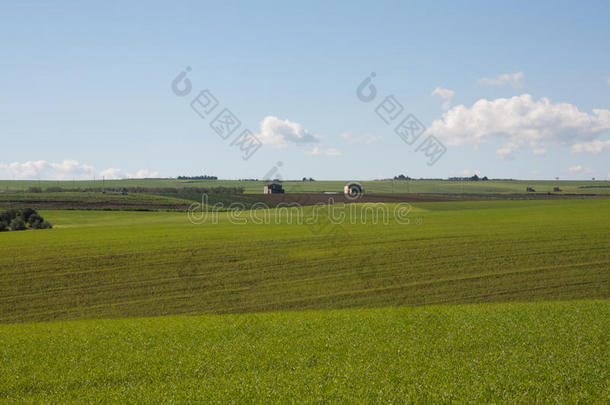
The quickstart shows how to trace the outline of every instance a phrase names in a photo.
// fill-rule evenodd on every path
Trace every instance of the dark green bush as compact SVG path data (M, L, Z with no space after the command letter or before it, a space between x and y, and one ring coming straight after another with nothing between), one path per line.
M33 208L25 208L19 210L15 209L11 209L0 213L0 232L9 230L14 231L27 229L28 227L32 229L49 229L53 226L41 216Z
M36 211L37 210L35 210L31 208L26 208L22 209L19 215L23 218L25 222L29 222L32 215L38 215Z
M35 213L30 215L30 216L26 221L32 229L40 229L41 224L44 220L41 216L36 213Z
M52 226L48 221L44 221L40 224L39 229L51 229L52 227Z
M1 213L0 214L0 222L3 222L9 225L11 221L19 215L20 211L15 209L10 209Z
M26 224L22 217L18 216L11 221L10 226L10 230L13 231L25 230L26 228Z

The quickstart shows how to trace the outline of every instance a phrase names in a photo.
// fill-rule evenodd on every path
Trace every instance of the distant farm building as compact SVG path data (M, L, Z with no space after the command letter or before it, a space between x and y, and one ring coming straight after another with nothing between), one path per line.
M273 184L264 185L263 195L264 194L269 194L284 193L284 190L281 184L277 183L271 183Z
M553 191L556 192L563 192L561 191L563 190L558 187L554 187Z
M359 196L363 194L363 189L361 185L359 183L351 182L352 183L347 183L344 187L344 194L349 197L355 197Z
M536 192L534 191L536 190L531 187L527 187L526 190L526 192Z

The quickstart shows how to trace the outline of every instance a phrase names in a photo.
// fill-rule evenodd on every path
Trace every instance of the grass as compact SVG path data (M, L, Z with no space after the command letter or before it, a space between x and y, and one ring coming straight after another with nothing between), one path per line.
M7 403L259 403L566 403L601 404L610 402L608 383L610 375L608 330L610 326L610 302L606 301L519 303L291 312L192 317L182 316L136 319L75 321L0 326L0 399Z
M282 223L237 225L229 223L229 213L220 213L218 223L190 224L183 212L41 211L42 215L53 224L55 229L0 234L0 322L16 322L188 314L222 313L487 302L588 299L610 297L610 259L608 247L608 230L610 226L610 200L548 200L417 203L411 212L409 226L395 222L333 225L323 221L314 226Z
M434 180L418 180L404 181L378 180L376 181L362 181L365 191L372 193L440 193L463 194L525 194L526 187L531 186L539 193L547 193L552 192L556 185L562 189L562 194L574 193L579 194L610 194L610 180L589 181L515 180L496 180L473 182ZM26 190L30 187L39 187L44 189L50 187L61 187L69 189L80 188L92 188L96 189L109 188L119 189L123 187L216 187L220 186L229 187L243 187L246 193L262 193L265 182L259 181L217 180L138 179L129 180L106 180L102 186L102 181L70 181L0 180L0 190L17 191ZM282 183L286 192L315 192L330 191L341 192L347 180L325 181L310 182L288 181ZM582 188L592 186L596 188Z
M499 200L413 203L406 225L393 216L387 221L332 224L324 214L312 225L289 223L286 211L270 210L271 223L253 224L251 214L262 219L266 211L220 212L217 220L196 225L188 221L185 212L49 210L40 213L55 226L50 230L0 233L0 403L497 403L609 403L610 257L608 246L610 199ZM370 214L371 205L348 205L347 214ZM231 222L233 214L248 222L242 226Z

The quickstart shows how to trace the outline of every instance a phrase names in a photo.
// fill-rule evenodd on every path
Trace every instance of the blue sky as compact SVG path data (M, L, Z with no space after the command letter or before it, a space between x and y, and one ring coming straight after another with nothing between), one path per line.
M209 174L225 178L261 178L280 161L282 178L353 179L387 178L402 173L414 177L435 178L479 173L494 178L569 179L610 178L610 3L606 2L441 2L173 2L129 3L107 1L94 3L13 1L0 3L0 135L1 139L0 178L67 178L164 176ZM241 122L240 128L225 141L209 126L214 116L200 118L189 105L203 89L208 89L220 103L212 115L228 107ZM389 94L405 108L397 120L411 113L429 129L410 146L393 131L398 121L386 124L374 111ZM264 145L246 161L231 141L245 128ZM432 134L447 150L433 165L417 146ZM365 104L356 95L356 88L373 71L377 98ZM192 91L182 98L172 92L171 83L188 65Z

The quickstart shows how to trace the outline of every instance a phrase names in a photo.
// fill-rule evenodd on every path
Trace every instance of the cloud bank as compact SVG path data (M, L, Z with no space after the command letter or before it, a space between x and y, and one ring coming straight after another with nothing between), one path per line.
M91 178L94 174L94 167L89 165L83 164L75 160L66 159L61 162L50 162L45 160L27 161L26 162L0 163L0 174L7 178L26 179L50 179L63 180L77 178Z
M610 140L603 141L599 140L593 140L593 141L581 143L574 144L572 147L572 151L578 153L587 153L598 154L605 151L610 151Z
M442 119L434 121L427 130L428 134L436 136L448 145L456 145L471 144L476 146L491 140L498 140L505 143L496 152L504 156L511 153L523 145L528 144L538 153L542 153L545 144L552 143L570 144L591 142L603 132L610 130L610 110L594 109L592 114L580 111L576 106L565 103L553 104L546 98L535 100L529 93L509 98L499 98L494 100L480 99L470 107L462 105L456 106L444 113ZM581 147L574 146L577 150Z
M104 177L108 179L133 178L158 177L158 172L141 169L134 173L128 173L116 168L108 168L97 173L94 166L83 164L76 160L66 159L60 162L53 162L44 160L28 161L24 162L0 163L0 178L10 179L31 180L67 180L78 179L76 180L91 179L94 177Z

